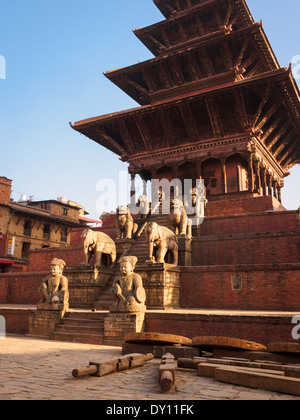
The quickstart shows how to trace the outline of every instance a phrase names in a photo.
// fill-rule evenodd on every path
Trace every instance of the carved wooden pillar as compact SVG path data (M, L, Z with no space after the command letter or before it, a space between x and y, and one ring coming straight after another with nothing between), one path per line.
M223 158L221 160L221 176L222 188L222 192L223 194L227 194L228 189L227 188L227 182L226 165L226 160L227 159Z
M253 192L254 190L254 180L253 163L253 154L249 154L248 157L247 162L248 160L248 185L249 192Z
M132 172L130 172L131 180L130 198L130 203L131 205L135 205L136 204L136 200L135 196L136 194L136 190L135 181L136 173Z
M282 203L282 193L281 195L282 185L280 184L278 184L277 191L277 197L279 202Z
M260 195L261 191L261 186L260 169L260 161L256 160L254 160L254 164L255 180L255 192L259 193Z
M278 181L274 180L272 183L273 191L273 196L277 199L278 199L278 195L277 190L279 183L278 185Z
M266 179L268 191L268 195L271 196L272 196L272 175L268 173L266 175Z
M262 185L263 195L266 196L267 196L267 174L266 169L265 167L261 167L261 173Z

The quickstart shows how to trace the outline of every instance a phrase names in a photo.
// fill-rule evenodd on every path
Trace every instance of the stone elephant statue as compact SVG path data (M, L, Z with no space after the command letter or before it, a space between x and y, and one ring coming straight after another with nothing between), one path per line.
M152 222L147 225L146 231L149 253L149 262L156 263L165 263L165 257L168 251L172 252L173 259L172 263L175 265L178 265L178 243L175 234L171 230L166 227L157 225L159 224ZM157 258L155 261L154 250L155 246L158 249Z
M134 223L132 216L128 207L126 206L119 206L116 211L116 223L117 235L117 239L132 239L134 234L136 233L138 229L138 225Z
M85 263L89 264L92 257L95 255L95 266L100 268L101 264L102 254L106 254L110 256L112 264L116 263L117 252L116 251L116 246L113 240L109 236L104 233L100 232L96 232L90 229L88 229L83 232L82 237L84 240L84 245Z

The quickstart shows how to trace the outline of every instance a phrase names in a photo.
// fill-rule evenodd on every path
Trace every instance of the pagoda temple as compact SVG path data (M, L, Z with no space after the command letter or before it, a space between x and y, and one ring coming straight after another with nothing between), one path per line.
M255 22L244 0L153 0L166 19L151 26L134 30L135 35L153 54L155 58L124 68L107 72L105 76L135 100L141 106L130 110L88 119L71 124L72 128L118 155L123 162L128 162L132 179L139 174L144 181L155 179L204 179L209 203L208 216L219 215L221 211L230 213L238 200L240 211L245 212L249 207L259 211L284 209L281 205L281 190L284 185L284 178L289 175L289 170L300 161L300 94L290 68L281 68L260 22Z

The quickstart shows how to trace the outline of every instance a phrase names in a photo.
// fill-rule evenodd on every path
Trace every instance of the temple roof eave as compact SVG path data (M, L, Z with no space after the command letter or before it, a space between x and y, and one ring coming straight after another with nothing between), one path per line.
M129 148L130 138L127 144L117 144L117 141L109 134L110 130L108 127L117 127L118 130L125 121L133 120L138 124L140 120L155 112L161 112L194 102L216 95L224 94L238 90L244 87L247 89L253 86L270 83L275 83L281 95L282 101L285 105L291 122L299 134L298 139L293 139L294 147L293 151L295 159L291 162L293 167L295 161L299 158L298 146L300 137L300 97L299 90L293 78L291 69L282 68L261 75L246 79L233 83L215 87L191 94L170 100L162 101L161 103L153 105L148 105L124 111L93 118L87 120L79 121L71 125L72 128L120 156L122 160L127 161L129 157L135 156L135 152L134 147ZM147 139L143 139L145 146L145 152L151 153L151 144L147 144ZM152 138L147 138L150 142Z

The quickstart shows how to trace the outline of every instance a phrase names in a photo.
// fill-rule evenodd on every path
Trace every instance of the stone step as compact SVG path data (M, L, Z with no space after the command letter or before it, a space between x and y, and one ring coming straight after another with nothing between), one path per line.
M52 338L57 341L69 342L78 343L92 344L101 345L103 344L103 335L93 334L69 333L63 332L54 332Z
M58 333L73 333L77 334L77 333L85 335L86 334L98 335L102 335L104 331L104 324L101 326L95 327L87 325L86 326L80 325L70 325L62 324L57 327L55 332Z
M68 318L63 320L63 325L68 326L86 326L93 327L97 328L97 327L102 325L103 323L103 318L95 320L84 318L83 319L79 318Z
M91 311L87 311L77 312L70 311L65 313L63 320L72 319L82 319L80 320L86 319L90 321L94 321L92 320L99 321L104 320L106 313L97 312L97 313Z

